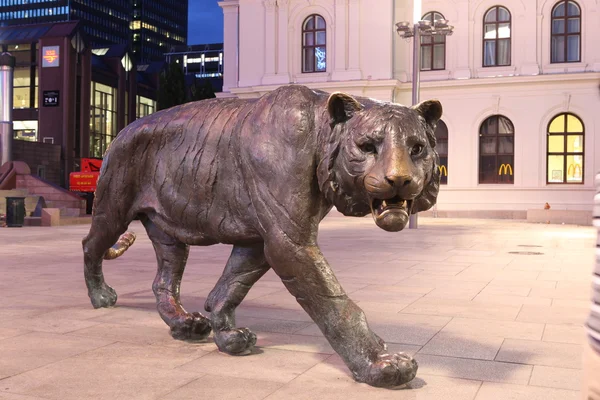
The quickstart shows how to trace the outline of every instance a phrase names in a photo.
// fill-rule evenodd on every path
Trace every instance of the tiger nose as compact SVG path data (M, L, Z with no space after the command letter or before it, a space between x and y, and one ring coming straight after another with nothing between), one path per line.
M412 179L410 176L406 175L392 174L388 174L385 178L388 184L395 187L404 187L412 183Z

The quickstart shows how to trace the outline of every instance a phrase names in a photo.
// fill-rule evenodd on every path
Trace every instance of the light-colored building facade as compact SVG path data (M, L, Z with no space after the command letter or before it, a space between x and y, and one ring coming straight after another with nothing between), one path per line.
M454 27L453 36L423 39L421 53L421 99L438 98L444 106L443 123L438 131L443 167L443 182L437 210L515 210L540 209L547 201L553 209L590 210L594 189L593 176L600 168L600 137L595 133L600 127L600 0L423 0L423 19L447 18ZM412 21L412 0L227 0L219 2L224 12L224 41L225 63L223 96L256 97L285 84L295 83L329 91L338 91L406 104L411 102L412 40L401 39L395 32L395 22Z

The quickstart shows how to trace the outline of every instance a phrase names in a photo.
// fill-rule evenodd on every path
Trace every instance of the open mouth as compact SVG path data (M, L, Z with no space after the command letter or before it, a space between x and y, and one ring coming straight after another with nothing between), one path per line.
M398 231L403 229L407 222L412 209L413 200L407 200L403 199L398 196L392 198L383 200L381 199L374 199L371 203L371 209L374 220L379 227L388 231Z

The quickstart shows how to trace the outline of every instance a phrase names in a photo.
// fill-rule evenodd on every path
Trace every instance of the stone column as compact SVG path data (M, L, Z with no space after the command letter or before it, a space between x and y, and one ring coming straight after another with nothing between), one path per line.
M526 9L523 18L519 17L518 19L521 29L525 29L527 33L524 40L521 50L523 58L521 62L521 75L538 75L540 71L540 65L538 55L538 49L540 43L544 43L539 38L541 35L541 31L542 15L537 16L535 6L529 9ZM514 30L511 33L513 49L516 44ZM534 26L530 28L529 25L530 22L535 22Z
M333 52L328 52L328 62L332 62L334 66L332 77L334 81L344 80L346 76L345 74L347 66L346 60L347 40L347 0L335 0L335 18L336 20L335 27L326 27L333 30L332 37L334 43L327 43L327 48L336 50Z
M265 60L265 72L261 81L263 85L268 85L285 84L290 83L290 76L288 68L288 6L289 0L263 0L266 10L265 33L266 37Z
M239 0L229 0L227 1L221 1L217 4L223 9L224 17L224 46L223 75L223 92L229 92L231 88L237 88L239 78L238 74L239 52Z
M15 57L8 53L2 53L0 56L0 140L0 166L7 162L12 161L13 119L13 81L15 61Z
M349 75L348 79L361 79L360 62L360 0L348 0L348 42L347 46L348 50L348 67Z
M600 72L600 52L597 47L597 40L595 40L588 36L587 45L585 49L582 42L582 60L585 58L586 54L595 54L594 58L588 61L587 71L592 72ZM596 5L592 5L587 19L587 24L596 24L600 22L600 18L599 11ZM585 30L582 35L581 40L584 40ZM582 25L583 29L586 29L585 25Z
M266 11L265 22L265 71L262 82L264 84L269 84L268 80L275 75L277 44L277 17L276 12L277 4L277 0L262 0Z
M290 78L288 62L289 56L288 52L289 44L288 32L289 32L288 22L289 14L289 0L278 0L278 55L276 69L276 73L281 83L290 83Z
M469 1L463 1L458 5L459 9L457 15L459 16L457 21L450 21L449 23L456 26L455 31L452 36L446 38L447 43L452 41L451 47L456 49L455 68L453 76L456 79L467 79L472 77L471 69L473 66L473 56L472 51L473 45L474 25L474 21L469 18Z

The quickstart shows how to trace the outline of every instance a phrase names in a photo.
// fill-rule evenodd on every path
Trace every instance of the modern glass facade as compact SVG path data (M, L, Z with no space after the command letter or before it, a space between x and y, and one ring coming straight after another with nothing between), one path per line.
M134 53L139 61L143 62L155 61L163 59L165 53L170 52L173 47L186 44L187 40L188 10L188 1L176 0L132 0L133 8L133 16L130 27L131 27Z
M93 157L102 157L108 146L116 136L117 132L116 127L116 118L115 89L109 86L96 82L92 82L92 86L90 104L91 108L90 121L90 155Z
M136 60L142 63L161 60L173 46L185 45L187 41L188 0L0 0L0 26L79 20L85 21L81 28L87 35L92 48L112 44L131 44Z

